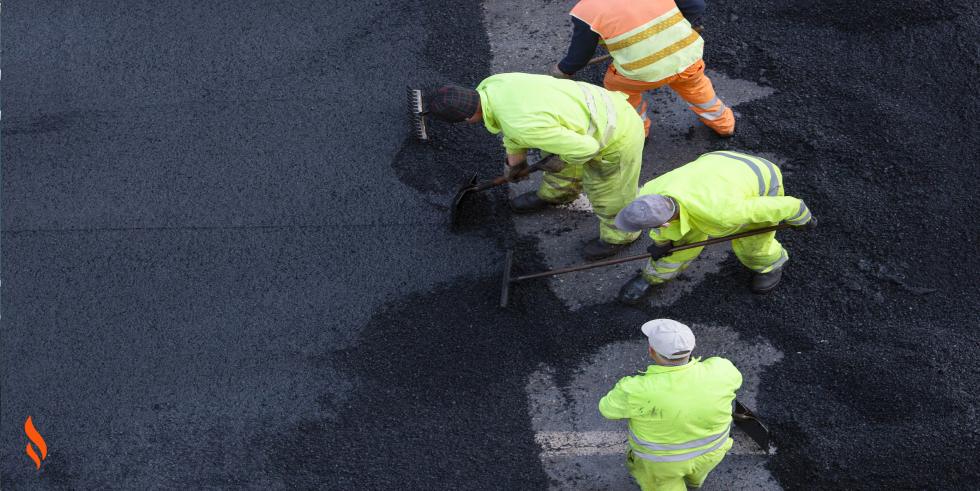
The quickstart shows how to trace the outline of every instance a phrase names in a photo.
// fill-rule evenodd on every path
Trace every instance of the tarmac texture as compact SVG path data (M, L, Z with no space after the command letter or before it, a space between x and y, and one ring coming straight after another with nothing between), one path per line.
M414 142L403 119L405 86L474 85L491 74L486 9L478 2L396 0L381 2L97 2L11 3L5 11L0 240L3 244L0 459L3 489L543 489L557 484L544 465L527 385L544 377L566 396L597 375L587 364L622 343L642 343L637 327L650 318L671 317L696 326L727 326L744 341L772 347L784 355L761 369L754 410L768 423L778 450L767 466L783 489L972 489L980 476L980 439L977 389L980 379L980 243L977 218L980 147L980 5L968 1L868 2L714 2L705 13L706 64L713 70L775 90L768 96L739 104L736 138L718 141L701 129L657 138L706 140L709 147L778 156L789 194L805 199L821 223L812 234L779 233L791 257L780 288L761 298L748 293L749 272L729 256L674 301L628 308L611 301L571 306L544 281L514 285L509 309L497 307L504 250L516 250L515 275L549 268L538 237L518 232L504 187L472 197L456 234L448 230L448 202L461 181L477 172L483 180L497 175L504 156L498 140L479 126L432 125L433 143ZM39 470L25 452L24 421L30 416L49 449ZM603 67L593 67L579 77L597 83ZM586 411L567 397L569 410Z

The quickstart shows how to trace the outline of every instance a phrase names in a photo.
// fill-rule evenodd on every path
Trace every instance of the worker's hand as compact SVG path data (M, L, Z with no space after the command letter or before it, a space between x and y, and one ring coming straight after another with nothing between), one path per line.
M668 242L664 244L657 244L655 241L652 245L647 248L647 251L651 254L650 261L655 261L667 255L668 251L673 248L672 242Z
M803 232L807 232L811 231L815 229L817 225L817 219L815 216L811 216L810 220L801 225L791 227L795 231Z
M549 66L549 68L545 74L553 77L557 79L570 79L571 75L566 74L560 70L558 66L558 61Z
M504 167L504 174L507 178L507 181L511 183L517 183L530 177L527 174L518 178L518 174L525 169L527 169L528 165L526 159L526 155L514 155L508 154L507 162Z
M560 158L560 156L556 154L551 154L546 157L541 159L535 166L546 172L555 173L561 172L568 164Z

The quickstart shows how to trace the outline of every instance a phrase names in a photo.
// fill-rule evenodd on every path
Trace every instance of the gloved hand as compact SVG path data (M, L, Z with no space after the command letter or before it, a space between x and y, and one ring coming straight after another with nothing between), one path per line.
M546 172L557 173L562 171L568 164L564 161L556 154L551 154L546 157L541 159L535 166Z
M668 251L673 248L672 241L662 245L658 245L655 241L652 245L647 248L647 250L651 255L651 260L655 261L667 255Z
M527 175L518 178L518 174L525 169L527 169L528 165L527 161L524 160L513 166L505 163L504 168L504 174L507 178L507 181L511 183L517 183L530 177Z
M807 232L811 231L815 229L817 225L817 219L815 216L811 216L810 220L805 223L801 225L793 226L792 229L799 232Z
M558 62L556 62L551 65L545 74L553 77L559 79L570 79L571 75L566 74L560 70L558 66Z

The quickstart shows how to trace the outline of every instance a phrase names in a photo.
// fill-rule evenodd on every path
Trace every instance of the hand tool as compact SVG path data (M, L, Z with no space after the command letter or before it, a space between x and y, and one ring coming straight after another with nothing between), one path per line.
M456 228L457 222L459 205L462 200L468 193L481 192L507 182L506 176L502 176L496 179L479 184L477 184L477 173L474 173L471 177L465 180L451 201L450 212L450 229ZM522 177L537 171L541 170L537 165L542 161L538 161L519 173L517 177Z
M421 90L407 87L409 119L413 134L422 141L428 141L429 139L425 117L428 111L425 110L424 97Z
M543 272L519 277L511 278L512 251L508 250L507 258L505 264L504 278L501 297L501 307L506 307L509 299L509 287L510 283L532 279L545 277L612 265L630 261L649 258L651 254L647 253L620 258L607 260L566 268ZM672 248L668 252L668 254L684 250L718 243L792 227L792 225L785 223L752 231L684 245Z
M734 425L743 431L765 451L768 456L770 447L769 440L769 430L759 421L754 413L737 400L735 400L735 409L732 414Z

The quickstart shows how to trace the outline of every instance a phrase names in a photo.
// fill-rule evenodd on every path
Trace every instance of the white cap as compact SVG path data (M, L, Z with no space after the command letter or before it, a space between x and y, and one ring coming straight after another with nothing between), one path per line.
M689 327L676 321L668 319L656 319L645 323L641 328L642 332L648 337L650 347L662 357L670 360L681 359L689 356L695 345L695 337Z

